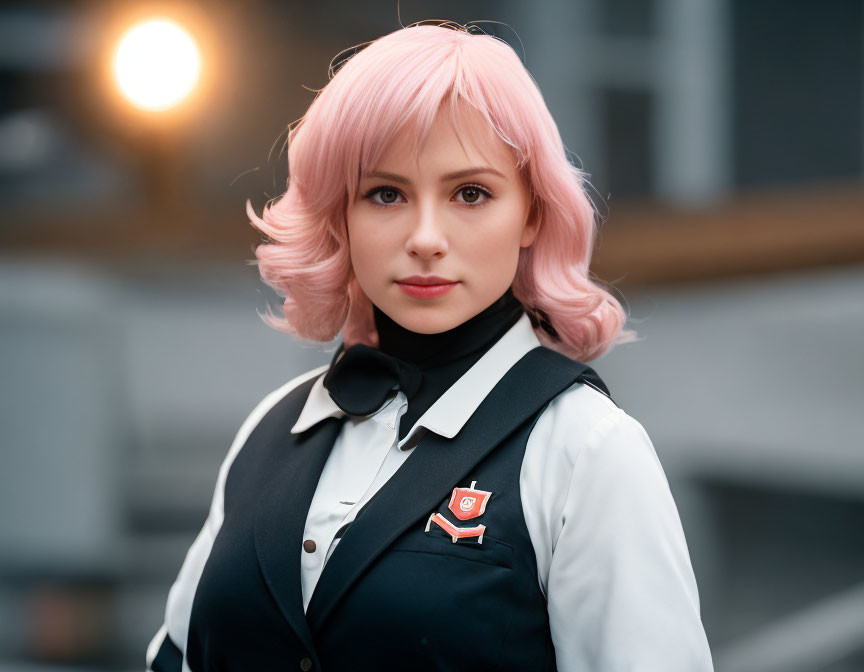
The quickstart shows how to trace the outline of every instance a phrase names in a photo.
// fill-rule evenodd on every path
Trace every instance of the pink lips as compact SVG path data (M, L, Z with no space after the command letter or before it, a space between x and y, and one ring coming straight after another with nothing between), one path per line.
M448 292L458 284L458 281L453 281L437 276L412 276L398 280L397 283L402 290L411 296L418 298L432 298L440 296Z

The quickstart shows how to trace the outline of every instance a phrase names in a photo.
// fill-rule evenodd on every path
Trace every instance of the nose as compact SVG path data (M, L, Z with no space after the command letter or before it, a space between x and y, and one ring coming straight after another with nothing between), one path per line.
M436 257L442 257L446 255L449 247L447 237L442 227L442 215L436 212L432 203L419 206L416 219L405 243L405 249L408 254L423 259L432 259Z

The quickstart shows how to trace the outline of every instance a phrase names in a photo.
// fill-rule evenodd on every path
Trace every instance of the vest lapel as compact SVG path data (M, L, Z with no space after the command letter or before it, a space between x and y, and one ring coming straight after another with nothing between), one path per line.
M295 411L283 414L269 434L274 442L275 459L271 460L273 472L261 494L254 523L254 542L262 574L280 609L285 618L310 652L315 651L303 608L300 572L301 551L306 518L319 478L342 424L339 419L328 418L291 440L290 430L306 400L313 381L298 390L299 407Z
M305 617L313 633L317 632L342 596L376 558L411 525L423 519L447 497L456 483L512 432L529 419L558 394L572 384L588 367L544 347L538 347L528 353L508 371L486 398L456 437L449 439L430 433L423 438L405 462L371 500L348 529L328 561L317 584ZM300 548L298 536L295 547Z

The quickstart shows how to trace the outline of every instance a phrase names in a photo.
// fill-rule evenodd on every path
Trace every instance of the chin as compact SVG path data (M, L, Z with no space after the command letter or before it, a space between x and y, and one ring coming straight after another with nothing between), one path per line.
M439 306L426 306L422 308L409 309L397 312L390 317L404 328L416 333L427 334L440 333L455 328L465 321L461 316Z

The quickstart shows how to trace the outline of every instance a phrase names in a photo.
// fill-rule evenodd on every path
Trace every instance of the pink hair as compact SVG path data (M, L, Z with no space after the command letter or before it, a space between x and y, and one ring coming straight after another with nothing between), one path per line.
M589 264L596 234L594 208L586 193L587 176L568 161L561 137L537 86L513 49L502 40L448 23L440 25L411 25L375 40L343 64L288 133L288 160L291 173L285 195L266 206L260 219L247 201L247 211L252 223L269 239L255 249L262 279L284 296L283 319L267 313L262 319L276 329L317 341L331 341L341 331L346 348L359 342L378 347L371 302L359 286L352 272L345 222L346 205L355 198L360 173L373 169L397 133L410 133L418 152L441 106L447 102L455 120L463 103L481 116L514 153L518 169L527 177L533 196L532 215L541 217L535 244L522 250L512 287L515 296L534 316L540 314L558 335L557 340L540 327L534 328L541 343L579 361L587 361L602 355L615 344L635 340L635 331L623 329L627 317L619 301L589 278Z

